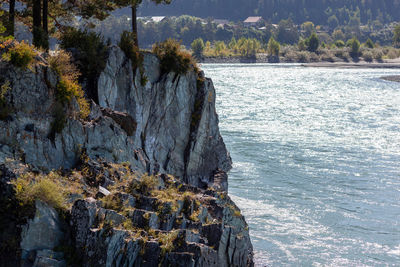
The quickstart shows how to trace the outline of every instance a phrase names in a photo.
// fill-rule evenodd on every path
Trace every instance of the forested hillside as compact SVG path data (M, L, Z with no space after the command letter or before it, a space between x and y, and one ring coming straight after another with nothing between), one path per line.
M394 21L400 21L400 0L195 0L191 1L185 0L175 0L169 5L164 5L154 6L154 4L148 3L143 4L140 11L142 15L167 15L169 16L186 14L205 18L209 17L229 19L234 21L246 19L246 17L255 15L260 16L272 23L276 23L283 19L292 18L295 23L301 23L308 20L312 21L316 24L338 26L334 24L344 25L348 24L353 17L358 17L363 24L377 20L383 23Z

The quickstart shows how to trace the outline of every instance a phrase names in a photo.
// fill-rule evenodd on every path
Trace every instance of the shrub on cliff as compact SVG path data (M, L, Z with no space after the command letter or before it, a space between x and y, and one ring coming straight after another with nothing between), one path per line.
M25 69L30 66L33 62L35 57L37 54L34 50L33 46L31 46L23 41L22 42L18 42L14 41L13 43L12 41L12 46L9 48L7 53L3 54L3 59L4 59L8 61L15 66L20 68Z
M67 201L65 195L65 190L60 182L60 178L56 173L51 173L46 176L35 176L30 173L21 176L17 179L12 182L15 191L15 195L21 207L32 206L36 200L40 200L57 209L61 210L65 209Z
M181 43L176 41L177 40L169 39L160 43L156 43L153 47L153 53L160 59L161 69L162 73L167 73L172 71L178 74L184 74L193 68L197 70L197 65L194 59L189 52L182 50Z
M135 69L143 62L143 58L140 53L138 48L136 45L135 46L133 33L126 31L124 31L121 36L120 41L118 44L121 49L129 59L131 59L133 67L133 69Z
M95 102L98 102L97 87L98 78L100 74L104 69L106 65L107 53L107 46L104 41L104 40L99 34L85 30L84 31L71 28L66 31L61 37L61 47L67 51L71 51L77 66L82 74L80 77L81 83L83 80L87 81L87 91L88 97L94 99Z
M133 33L126 31L124 31L121 36L119 44L118 44L121 49L130 60L131 60L132 64L132 68L134 72L139 68L139 69L141 76L141 85L145 85L147 81L147 77L145 77L144 72L143 63L144 57L143 59L143 54L141 54L139 49L135 44L135 38Z
M62 51L56 51L56 53L48 58L49 65L60 77L56 90L56 98L61 104L65 105L69 103L74 96L79 106L80 112L80 117L84 119L89 115L90 111L89 105L88 101L84 98L84 92L78 82L78 78L80 74L76 67L71 61L71 56L68 52Z

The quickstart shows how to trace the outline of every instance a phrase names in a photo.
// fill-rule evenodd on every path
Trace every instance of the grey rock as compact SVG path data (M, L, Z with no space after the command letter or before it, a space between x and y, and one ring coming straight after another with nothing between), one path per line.
M121 194L120 198L128 209L129 217L137 226L168 231L179 228L199 231L199 234L185 234L183 252L166 253L163 263L179 266L178 261L185 262L186 266L252 266L252 248L246 222L242 216L238 216L228 207L235 206L229 199L215 201L214 191L227 192L227 173L231 167L231 159L219 131L215 103L215 91L212 81L205 78L202 72L198 74L190 71L185 74L161 73L159 59L150 53L144 53L143 65L147 83L142 85L139 69L133 74L131 62L118 47L114 46L110 48L106 67L99 77L98 86L99 105L91 103L92 110L87 120L77 118L78 104L73 100L67 113L67 119L64 129L52 139L48 139L51 123L54 119L55 89L60 78L44 64L36 65L34 71L18 69L0 59L0 79L9 80L12 88L5 96L14 111L9 120L0 122L0 164L9 164L14 161L26 163L37 172L49 171L60 168L71 169L79 162L79 154L82 150L95 162L129 162L132 170L139 173L160 174L171 174L184 183L179 190L183 193L188 190L196 194L203 193L199 222L188 221L182 213L183 203L179 203L178 211L157 216L159 204L157 198L145 196ZM114 225L121 225L126 218L116 212L102 208L100 202L90 198L84 200L79 195L71 197L70 201L75 201L71 211L70 230L83 266L157 266L160 249L158 242L150 241L142 244L132 232L106 227L100 228L104 220L112 221ZM47 216L36 216L25 228L22 234L21 248L35 259L35 251L52 250L63 236L58 219L48 206L44 208ZM103 196L109 193L107 188L115 183L105 174L90 185L88 176L83 178L89 187L100 187ZM62 259L43 254L36 256L37 266L56 266L63 263ZM166 184L160 175L160 187L164 188ZM170 204L164 202L166 211ZM195 209L191 203L190 214ZM201 223L213 223L207 227ZM94 171L99 166L92 165Z
M64 234L63 233L61 224L60 219L55 209L44 203L40 201L36 201L35 206L36 210L34 219L28 221L28 224L24 226L21 236L21 242L20 246L24 253L31 251L47 249L52 249L60 244Z
M55 252L51 250L39 250L41 251L37 251L36 257L34 262L33 267L66 267L67 265L64 259L63 260L64 256L63 253L59 252Z
M90 102L90 106L91 110L89 115L88 118L88 119L92 121L92 120L96 120L102 116L103 114L99 106L92 100Z
M106 210L105 217L105 221L107 222L111 222L113 227L117 227L122 224L122 223L126 221L126 217L120 214L115 211L111 210Z
M186 267L194 267L196 266L195 263L194 255L191 253L183 252L172 252L167 254L164 265L162 266L167 266Z
M136 202L136 200L132 195L124 193L117 193L117 197L122 200L123 203L125 207L131 208L135 208Z
M96 200L92 199L93 198L89 198L85 200L80 200L76 201L72 209L71 214L72 219L71 220L72 228L74 235L74 239L78 248L84 247L86 243L86 239L91 229L95 225L96 219L98 208Z
M67 265L65 261L61 260L62 261L51 258L45 257L36 257L33 267L66 267Z
M127 61L122 51L117 47L113 47L110 51L110 56L105 70L101 75L99 82L99 103L103 107L130 114L138 124L134 140L136 145L140 147L148 157L152 168L159 166L161 172L169 173L182 178L186 177L187 181L197 186L205 186L212 183L210 179L215 171L219 169L226 172L231 168L231 160L219 132L218 125L218 117L215 110L215 90L211 80L205 80L204 85L198 89L196 76L192 71L182 76L171 73L160 76L159 60L153 55L149 53L144 53L144 75L150 80L145 86L141 86L139 82L132 83L131 66ZM192 122L192 116L194 112L199 112L200 118L198 122ZM195 102L199 103L198 110L195 111ZM139 72L137 72L135 81L139 80ZM193 123L199 124L195 127L191 127Z

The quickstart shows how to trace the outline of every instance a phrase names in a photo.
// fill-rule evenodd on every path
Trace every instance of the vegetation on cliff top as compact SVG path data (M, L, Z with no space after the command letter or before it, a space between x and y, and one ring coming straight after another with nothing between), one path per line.
M153 52L160 60L160 67L162 72L165 73L172 71L178 74L183 74L190 70L190 69L194 69L198 72L197 64L191 54L187 51L183 50L180 43L172 39L169 39L164 42L156 43L153 47Z

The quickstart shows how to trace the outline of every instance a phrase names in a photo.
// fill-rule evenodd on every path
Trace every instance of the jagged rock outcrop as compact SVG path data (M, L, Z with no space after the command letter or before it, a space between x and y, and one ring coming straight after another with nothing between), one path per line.
M170 266L252 266L252 249L247 224L237 208L227 195L228 180L227 173L231 167L231 160L219 131L215 103L215 90L211 80L204 77L203 73L189 71L185 74L161 73L160 63L155 55L144 53L143 74L138 70L134 73L130 61L118 47L111 47L106 66L98 80L98 105L92 101L90 114L86 120L79 119L77 105L73 100L66 112L67 119L61 132L50 135L56 102L55 91L60 78L43 60L32 69L19 69L4 61L0 61L0 82L9 81L11 89L6 92L5 98L12 111L6 120L0 120L0 189L11 196L0 200L5 203L12 198L10 181L26 170L37 174L46 173L52 170L63 169L68 179L79 180L79 193L69 194L71 207L66 218L68 224L60 221L52 208L41 202L36 201L36 216L25 222L23 229L13 229L14 233L20 231L19 249L23 251L22 259L34 266L65 266L64 254L54 250L60 242L67 242L79 256L82 266ZM110 163L123 163L129 165L129 173L157 175L156 186L152 192L130 189L120 182L127 176L125 166L115 171ZM104 199L119 200L123 208L108 207ZM38 228L42 230L48 229L46 238L41 242L42 235ZM172 195L178 198L170 200L161 199ZM138 182L131 176L130 186ZM141 74L146 77L146 83L142 84ZM190 194L190 201L180 196ZM175 237L170 243L168 239L172 233ZM47 216L38 216L38 212ZM168 175L175 177L172 181ZM50 239L57 243L49 243Z
M149 81L142 87L139 70L133 78L131 63L117 46L110 49L110 55L105 69L99 79L99 102L100 106L127 113L136 119L138 125L134 143L142 149L151 163L153 168L166 173L170 173L183 178L189 183L198 186L212 182L213 173L218 169L228 172L231 167L231 160L218 129L218 119L215 108L215 90L211 80L200 77L194 72L189 72L183 76L172 73L161 75L158 58L148 52L144 56L144 75ZM205 80L198 84L198 78Z

